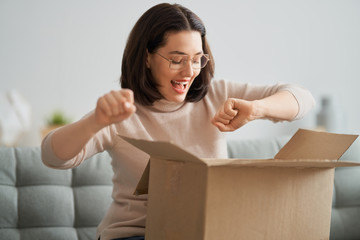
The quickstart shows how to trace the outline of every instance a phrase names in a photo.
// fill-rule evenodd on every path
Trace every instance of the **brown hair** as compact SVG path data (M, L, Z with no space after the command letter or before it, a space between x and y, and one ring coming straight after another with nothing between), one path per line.
M122 63L122 72L120 80L122 88L128 88L134 91L135 100L142 105L152 105L154 101L164 98L157 89L157 85L150 71L146 65L147 52L154 53L159 48L166 44L166 34L171 32L188 31L198 31L201 35L203 51L205 54L209 54L211 60L201 71L192 84L188 92L185 101L194 102L201 100L206 94L211 80L214 74L214 63L211 51L206 38L206 29L200 18L190 10L178 4L171 4L163 3L155 6L146 11L137 21L130 34L124 51Z

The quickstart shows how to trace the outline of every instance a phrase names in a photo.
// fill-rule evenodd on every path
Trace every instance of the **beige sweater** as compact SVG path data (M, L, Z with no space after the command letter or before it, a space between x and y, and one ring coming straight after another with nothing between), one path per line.
M308 91L298 86L287 84L279 84L272 86L256 86L237 82L213 81L205 98L197 103L170 103L164 100L158 101L151 107L146 107L136 104L137 111L128 119L120 123L114 124L104 128L100 131L87 143L79 154L71 160L65 161L57 158L51 149L51 133L45 138L42 144L42 157L45 164L50 167L62 169L75 167L91 156L99 152L108 151L112 158L112 164L114 171L113 181L114 185L112 195L113 201L106 215L98 227L98 235L101 235L101 239L109 239L132 236L144 236L145 230L147 196L134 196L133 193L139 179L149 159L148 155L132 146L120 138L118 134L138 139L171 141L182 147L188 151L200 157L221 158L227 158L226 138L224 134L212 125L210 121L223 102L230 97L251 100L263 98L284 90L291 92L297 100L299 105L299 111L295 119L303 117L314 105L314 99Z

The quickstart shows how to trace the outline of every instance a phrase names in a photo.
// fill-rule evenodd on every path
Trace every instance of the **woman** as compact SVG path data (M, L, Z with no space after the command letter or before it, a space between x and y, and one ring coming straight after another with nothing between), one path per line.
M297 86L286 84L279 84L271 86L255 86L237 82L211 81L214 71L214 61L206 37L205 27L199 18L189 10L180 5L158 4L144 13L135 25L129 37L123 57L121 83L122 89L117 91L111 91L98 99L95 110L80 120L52 132L42 141L42 159L47 166L57 168L72 168L82 163L82 161L99 152L108 151L112 157L114 176L113 201L106 215L98 227L98 239L143 239L145 232L146 206L147 200L146 196L134 196L133 193L137 183L150 157L121 139L118 134L129 137L150 140L171 141L200 157L226 158L227 154L225 132L236 130L248 122L258 119L270 119L274 121L293 120L303 117L314 105L313 96L306 90Z

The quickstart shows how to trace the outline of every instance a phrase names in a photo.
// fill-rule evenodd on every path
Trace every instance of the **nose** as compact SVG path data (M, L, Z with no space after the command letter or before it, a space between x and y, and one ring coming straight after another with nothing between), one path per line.
M183 77L192 77L194 73L194 70L192 66L192 62L190 59L188 62L187 60L182 70L182 73Z

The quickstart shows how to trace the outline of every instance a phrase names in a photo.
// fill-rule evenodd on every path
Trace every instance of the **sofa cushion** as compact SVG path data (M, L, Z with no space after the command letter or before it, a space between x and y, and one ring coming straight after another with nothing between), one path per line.
M289 137L280 137L282 138L256 139L258 138L248 139L234 139L228 140L228 146L227 144L229 158L255 159L264 159L273 158L287 141L291 138Z
M112 178L111 160L107 153L101 153L89 159L77 168L70 170L60 170L48 168L41 162L40 149L35 147L23 148L12 148L0 147L0 154L0 229L0 239L24 240L29 239L78 240L94 239L97 226L103 217L111 202Z
M352 167L350 168L337 168L335 171L334 188L332 213L330 237L331 240L360 239L360 167ZM339 160L344 160L355 161L360 162L360 139L357 139L344 154Z

